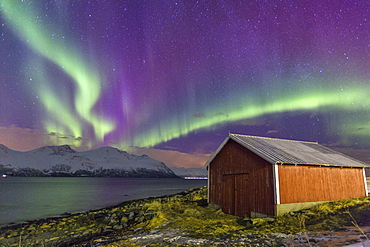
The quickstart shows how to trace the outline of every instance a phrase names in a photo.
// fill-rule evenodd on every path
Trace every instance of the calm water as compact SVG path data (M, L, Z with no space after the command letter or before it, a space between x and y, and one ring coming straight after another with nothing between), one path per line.
M207 185L207 180L198 180L147 178L143 179L127 178L70 178L44 177L34 178L9 177L5 178L0 178L0 226L12 222L18 222L60 215L66 212L73 213L110 206L126 201L164 195L174 194L192 188L199 188Z

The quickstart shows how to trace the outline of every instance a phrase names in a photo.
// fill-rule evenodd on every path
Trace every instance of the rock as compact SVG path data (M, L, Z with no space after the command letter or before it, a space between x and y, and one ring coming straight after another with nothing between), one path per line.
M129 219L125 216L124 215L121 219L121 223L127 223Z
M98 220L96 221L102 220L107 217L107 214L103 213L96 213L98 214L94 214L94 220Z
M135 214L132 210L129 214L128 218L130 219L130 220L134 218Z

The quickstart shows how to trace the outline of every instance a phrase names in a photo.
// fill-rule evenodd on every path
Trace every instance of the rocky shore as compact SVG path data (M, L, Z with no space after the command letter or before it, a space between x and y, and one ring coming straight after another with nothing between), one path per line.
M112 207L71 215L67 214L63 216L10 225L0 228L0 246L201 246L341 246L368 240L370 229L370 202L369 197L323 204L314 208L288 214L281 217L265 219L250 219L227 215L218 210L208 207L206 202L207 188L189 190L175 195L125 202Z

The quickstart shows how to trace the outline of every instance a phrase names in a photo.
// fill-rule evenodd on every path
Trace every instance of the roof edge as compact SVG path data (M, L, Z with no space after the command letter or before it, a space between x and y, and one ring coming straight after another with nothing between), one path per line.
M267 157L262 153L252 148L247 144L241 141L238 137L239 136L256 137L254 136L243 135L237 134L231 134L230 132L229 137L229 138L236 142L240 145L247 149L253 153L261 157L267 161L271 164L273 165L281 161L274 160ZM269 139L275 139L273 138L266 138ZM259 138L261 137L257 137L255 138ZM262 138L264 138L263 136Z
M205 167L207 169L209 165L215 157L221 150L223 148L230 138L230 134L229 132L229 136L225 138L225 139L216 150L210 157L207 161L203 167Z
M331 164L327 164L309 163L298 163L280 162L279 161L274 164L279 165L285 165L302 166L313 166L332 167L336 167L357 168L370 168L366 166L365 165L361 166L341 165Z
M280 160L273 159L268 157L241 140L240 137L248 137L258 139L266 139L283 141L299 143L306 144L316 144L322 146L317 142L304 141L284 139L264 137L247 135L239 134L234 134L229 132L228 136L224 140L216 150L210 157L207 161L203 167L207 169L210 164L230 139L234 141L243 147L247 149L253 153L264 158L268 162L273 165L301 165L314 166L337 167L344 167L363 168L370 169L370 165L362 161L360 161L354 158L327 147L323 146L324 147L331 150L335 153L339 154L351 160L361 164L362 165L345 165L327 164L305 163L294 163L284 162Z
M265 137L257 136L247 135L241 134L237 134L229 133L229 136L236 136L234 137L240 136L253 138L260 139L266 139L275 140L291 142L305 143L312 144L320 144L316 141L308 141L294 140L278 138Z

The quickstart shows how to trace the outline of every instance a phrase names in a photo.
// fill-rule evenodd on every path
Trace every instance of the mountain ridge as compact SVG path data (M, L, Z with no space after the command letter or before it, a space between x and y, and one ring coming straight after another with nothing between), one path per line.
M20 176L82 176L105 177L177 177L173 171L162 162L151 158L146 155L138 156L116 148L107 146L92 150L77 152L68 145L54 146L46 146L24 152L12 150L0 143L0 173L9 175Z
M194 168L176 167L170 167L171 169L177 176L182 177L208 177L208 171L204 168Z

